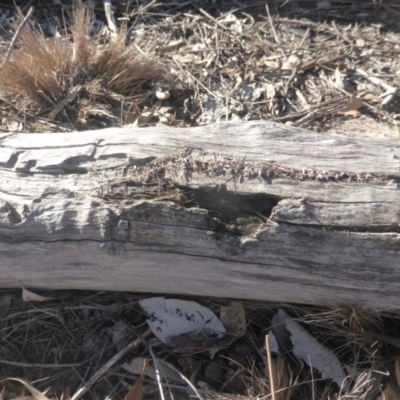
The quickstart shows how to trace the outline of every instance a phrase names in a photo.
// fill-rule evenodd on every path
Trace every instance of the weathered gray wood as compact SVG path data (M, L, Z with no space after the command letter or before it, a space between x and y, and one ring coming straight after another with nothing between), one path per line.
M111 164L124 165L128 157L133 160L164 156L180 148L188 147L199 148L226 154L234 154L251 162L256 161L274 160L291 167L317 166L321 169L339 171L364 172L400 175L400 142L368 141L308 132L300 129L270 122L252 122L217 124L211 126L191 128L187 130L165 127L149 128L136 130L130 129L111 128L97 131L69 133L12 134L2 136L0 154L0 165L14 165L22 171L25 169L34 172L57 170L72 171L78 167L89 170L96 170L102 167L108 168ZM22 153L16 154L15 149L19 149Z
M142 129L111 129L87 132L48 134L1 134L0 140L0 287L15 287L21 283L28 287L121 290L190 294L318 304L327 303L343 303L378 309L397 309L400 305L400 142L358 140L309 132L268 122L214 124L210 127L175 129L162 127ZM274 161L275 173L269 177L257 173L263 164ZM145 174L162 164L164 172L147 179ZM197 160L203 167L192 167Z

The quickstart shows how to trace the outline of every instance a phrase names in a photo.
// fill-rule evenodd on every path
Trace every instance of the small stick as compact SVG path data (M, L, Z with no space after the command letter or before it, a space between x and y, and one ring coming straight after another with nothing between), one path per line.
M147 329L141 336L130 343L127 346L112 357L91 377L87 383L76 392L71 398L71 400L77 400L81 398L100 377L105 373L118 361L129 352L139 346L143 339L147 339L152 333L151 329Z
M295 77L297 73L297 67L296 65L293 69L291 74L285 85L284 91L283 91L285 96L287 96L289 90L289 86L292 81Z
M117 34L117 28L115 20L114 15L111 8L111 0L104 0L104 8L105 14L107 21L108 26L110 30L112 38L116 40Z
M57 104L49 114L47 118L49 119L47 120L53 121L57 115L66 105L74 100L79 93L81 91L82 87L81 85L77 85L71 89L68 95L61 101Z
M306 32L305 33L299 46L298 49L299 51L303 46L304 44L306 39L308 38L310 31L310 27L308 27Z
M12 39L9 47L4 60L3 61L0 68L1 69L9 58L14 47L17 39L21 31L27 22L28 20L32 15L34 11L34 7L30 7L30 8L27 14L24 18L23 20L18 27Z
M213 17L202 8L199 8L199 11L208 18L217 24L218 26L232 34L232 32L230 28L224 25L215 18Z
M271 390L272 400L275 400L275 389L273 371L272 366L271 351L270 346L269 335L265 335L266 352L268 364L269 379L270 381Z
M281 45L281 43L277 35L273 22L272 18L270 14L268 4L266 4L266 9L272 32L275 40L278 45Z
M72 364L49 364L31 363L27 363L11 361L0 359L0 364L12 365L13 366L28 368L72 368L77 367L81 365L80 363Z
M366 72L360 68L355 70L361 75L367 79L372 83L381 87L387 91L379 96L384 99L381 104L381 105L385 105L392 101L395 96L397 93L397 87L393 87L388 84L383 80L376 77L371 76Z

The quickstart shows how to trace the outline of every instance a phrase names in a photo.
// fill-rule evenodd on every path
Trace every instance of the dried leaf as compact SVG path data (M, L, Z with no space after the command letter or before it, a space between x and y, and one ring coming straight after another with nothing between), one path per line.
M12 132L19 132L23 130L24 126L21 122L17 121L11 121L8 125L7 123L7 128Z
M31 393L35 400L50 400L43 393L38 390L33 386L32 386L30 382L24 379L11 377L12 378L6 378L0 381L0 383L3 382L10 380L19 382L20 383Z
M301 91L302 90L296 89L296 91L295 92L297 97L300 101L304 107L304 109L308 109L310 108L310 104L308 102L306 98Z
M232 32L239 34L243 33L243 25L242 20L240 20L232 13L231 13L227 15L223 20L225 26L229 26Z
M266 83L266 98L269 100L273 99L275 97L276 93L276 91L274 85L272 83L268 83L267 85Z
M287 328L286 324L283 320L281 324L281 318L279 313L272 318L272 328L271 326L272 335L275 339L278 344L280 349L284 351L285 353L289 352L293 350L293 343L291 339L292 334Z
M367 101L374 103L381 103L382 101L381 97L378 96L372 93L366 93L363 97L362 95L362 100Z
M213 312L207 308L195 302L177 299L166 299L162 297L156 297L154 298L144 299L138 302L144 310L150 317L147 322L154 335L164 343L174 347L178 344L176 338L182 339L187 336L190 340L203 341L222 338L227 331L221 322Z
M365 106L364 105L363 101L359 99L356 95L353 95L351 100L349 104L344 108L337 111L338 114L345 115L349 115L358 117L362 115L361 114L358 110Z
M155 120L156 118L156 114L153 112L149 111L145 111L140 115L139 116L135 122L136 122L139 127L147 124L152 122L154 118Z
M343 77L341 72L338 66L335 70L334 77L335 75L335 83L337 87L344 90L345 89L345 85L343 83Z
M185 53L181 52L184 54L178 53L172 55L172 59L179 63L190 63L194 61L195 59L195 54L191 53Z
M356 39L356 46L361 48L364 47L365 47L366 43L365 39L359 37L359 38Z
M284 70L288 70L293 71L295 69L295 65L293 64L288 60L282 63L281 69Z
M301 61L298 55L294 53L290 55L288 59L288 62L295 66L298 66L299 65Z
M272 70L275 70L280 68L280 64L279 61L271 60L265 60L264 63L264 65Z
M22 289L22 299L26 302L41 302L53 300L55 299L51 297L42 296L34 293L26 289L21 285Z
M341 114L347 116L360 117L362 116L360 115L362 115L360 111L356 110L346 110L348 111L344 111L338 112Z
M329 349L323 345L298 323L293 320L284 310L280 309L276 315L272 318L273 327L273 331L279 343L281 343L279 335L279 330L286 330L290 335L290 340L293 346L292 351L295 356L300 360L304 361L309 366L318 369L324 379L330 379L346 391L348 387L345 373L339 360L335 354Z
M178 48L185 43L182 38L179 39L171 40L164 46L160 48L160 51L163 52L168 52L177 51Z
M143 365L141 373L139 377L132 386L128 393L126 395L124 400L142 400L143 384L145 374L146 366L146 361L144 358L143 363Z
M272 330L270 330L266 333L269 335L270 345L270 350L272 354L278 354L279 350L279 346L276 338Z

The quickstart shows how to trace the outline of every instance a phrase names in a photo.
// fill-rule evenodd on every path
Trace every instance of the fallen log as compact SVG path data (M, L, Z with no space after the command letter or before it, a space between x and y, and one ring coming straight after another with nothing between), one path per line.
M113 128L95 131L66 133L7 133L0 136L0 286L63 289L95 289L183 294L317 304L340 303L379 310L400 308L400 142L364 140L315 133L270 122L253 121L192 128Z

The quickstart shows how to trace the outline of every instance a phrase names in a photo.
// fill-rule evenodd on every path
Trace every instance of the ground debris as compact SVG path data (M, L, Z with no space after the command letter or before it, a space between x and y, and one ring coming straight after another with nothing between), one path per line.
M118 60L114 66L108 65L105 71L110 79L104 83L104 73L89 72L97 60L88 58L77 75L69 66L71 58L66 55L53 73L42 71L43 76L59 76L57 85L40 77L40 69L36 70L30 93L14 86L11 97L7 95L7 85L16 79L3 79L0 106L3 111L2 131L81 130L110 126L151 125L188 126L209 124L220 121L269 119L314 130L340 133L353 136L397 138L400 111L397 93L400 41L396 27L400 10L392 1L325 1L270 1L267 9L264 2L241 3L228 1L190 4L184 1L150 3L144 6L112 4L119 30L108 26L101 0L93 3L92 19L86 29L86 48L103 52L106 58ZM69 26L74 17L72 2L64 0L57 7L53 4L36 9L30 30L41 37L42 48L56 51L56 43L62 42L61 51L66 51L75 42ZM2 24L6 38L11 39L16 11L10 6L5 12ZM11 52L10 67L23 55L33 57L19 45ZM137 76L140 87L130 85L138 72L147 76ZM151 69L142 68L141 60L144 56ZM10 78L18 70L2 71ZM127 40L126 48L112 44ZM7 39L3 44L4 56L8 46ZM126 65L126 57L133 62ZM39 100L40 105L28 100ZM354 108L355 101L362 106ZM134 68L136 58L140 64ZM37 64L43 63L39 56Z

